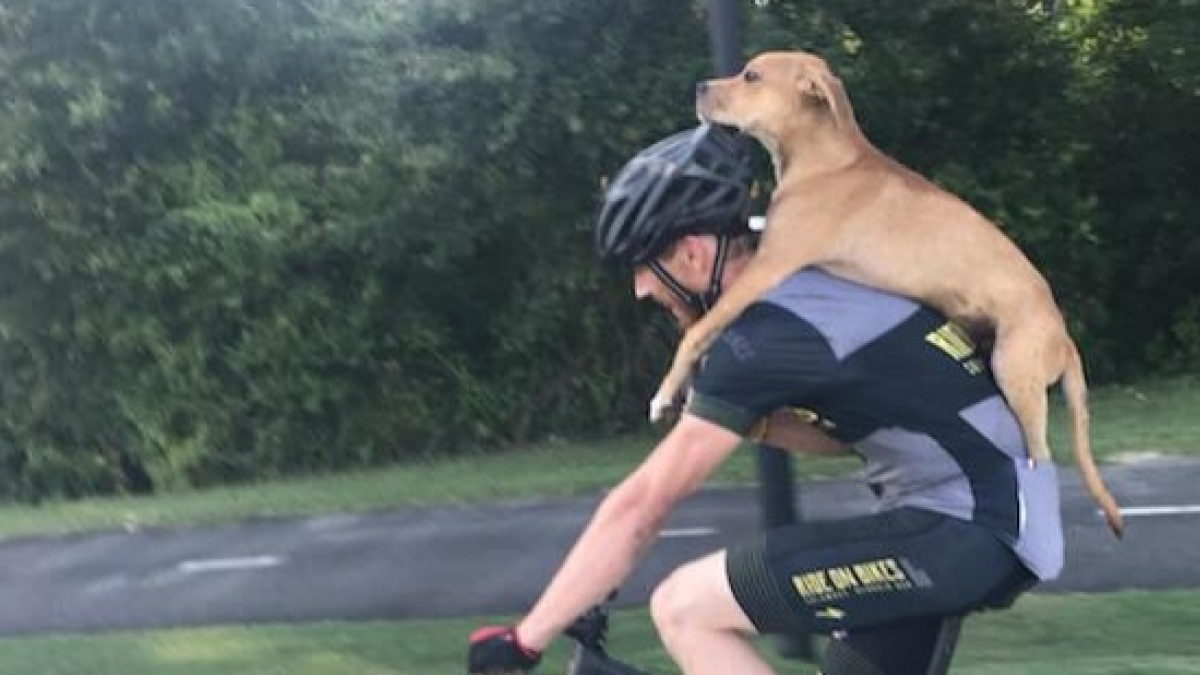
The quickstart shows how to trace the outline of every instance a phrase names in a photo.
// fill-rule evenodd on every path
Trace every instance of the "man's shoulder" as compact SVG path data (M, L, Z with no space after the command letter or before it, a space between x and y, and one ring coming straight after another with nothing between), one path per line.
M826 271L814 268L805 268L791 275L765 295L759 302L779 307L810 324L825 337L840 358L875 340L923 309L922 305L910 299L839 277Z
M763 301L786 305L790 302L845 302L892 305L914 308L921 306L916 301L884 290L857 282L816 267L806 267L791 274L762 297Z

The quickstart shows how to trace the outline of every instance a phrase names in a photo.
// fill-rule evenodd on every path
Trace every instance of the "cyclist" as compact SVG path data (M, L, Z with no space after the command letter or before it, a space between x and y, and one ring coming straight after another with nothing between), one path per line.
M773 445L817 453L854 452L860 456L879 507L873 515L773 528L754 540L682 565L651 596L651 615L667 649L685 674L754 675L773 672L746 638L751 633L825 632L832 635L822 672L829 675L945 672L963 614L1007 605L1039 580L1054 578L1062 568L1063 548L1057 479L1053 463L1029 463L1019 427L987 370L986 359L959 328L928 307L809 268L794 274L738 318L705 357L678 422L645 460L606 497L535 606L515 627L482 629L471 636L470 672L530 670L554 635L620 584L652 543L673 506L696 489L748 437L765 437ZM707 309L752 256L754 236L747 227L749 163L741 140L719 127L706 125L671 136L636 155L609 186L595 236L602 259L632 267L635 296L659 302L687 325Z

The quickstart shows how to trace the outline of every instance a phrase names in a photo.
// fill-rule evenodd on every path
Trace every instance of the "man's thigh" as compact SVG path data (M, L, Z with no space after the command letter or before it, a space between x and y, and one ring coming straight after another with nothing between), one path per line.
M728 555L729 585L743 612L757 629L763 633L851 630L917 617L962 614L986 604L999 588L1011 587L1014 578L1028 576L1012 551L986 529L942 515L915 509L900 509L862 518L808 523L771 530L757 541L731 550Z

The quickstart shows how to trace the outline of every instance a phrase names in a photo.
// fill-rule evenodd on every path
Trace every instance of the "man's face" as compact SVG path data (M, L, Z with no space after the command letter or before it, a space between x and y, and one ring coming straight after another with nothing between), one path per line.
M690 236L682 239L670 247L658 260L664 269L685 288L692 292L699 293L707 290L710 280L711 251L706 238ZM647 265L640 265L634 271L634 296L640 300L653 300L668 310L683 328L689 327L699 319L699 314L667 287Z

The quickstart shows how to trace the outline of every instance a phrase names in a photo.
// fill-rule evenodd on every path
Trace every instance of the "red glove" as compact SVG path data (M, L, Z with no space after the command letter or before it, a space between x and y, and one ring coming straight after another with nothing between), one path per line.
M508 673L529 673L541 660L541 652L521 644L513 628L505 627L486 627L475 630L469 637L470 645L468 660L468 672L472 675L496 675Z

